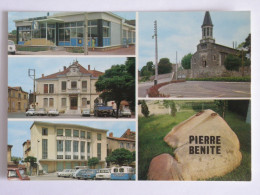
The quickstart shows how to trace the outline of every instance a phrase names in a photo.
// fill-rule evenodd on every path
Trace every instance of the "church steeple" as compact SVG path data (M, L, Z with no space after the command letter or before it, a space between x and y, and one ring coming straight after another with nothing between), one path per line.
M202 43L207 42L215 43L215 41L213 37L213 26L211 18L209 11L206 11L203 22L202 27L201 25L202 31L202 38L200 42Z

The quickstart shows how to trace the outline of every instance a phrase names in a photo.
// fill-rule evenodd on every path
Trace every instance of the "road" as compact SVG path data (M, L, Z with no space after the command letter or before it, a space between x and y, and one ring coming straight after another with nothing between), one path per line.
M147 81L149 82L145 82L138 84L138 97L146 97L147 95L147 90L154 85L154 81L150 82L152 81ZM158 82L158 84L161 83L165 82L169 82L172 78L162 78L164 79L159 79Z
M178 98L249 98L251 97L251 93L250 91L251 87L251 83L249 82L223 82L203 81L185 81L187 82L175 83L169 84L160 88L159 92L167 96Z
M58 116L26 116L24 112L14 112L16 113L12 112L14 113L8 113L8 118L18 118L35 119L48 119L65 118L72 118L89 119L107 119L105 118L115 119L115 117L96 117L93 115L89 116L91 117L86 117L79 114L61 114ZM131 118L121 117L117 119L131 119L135 118L135 115L132 115Z

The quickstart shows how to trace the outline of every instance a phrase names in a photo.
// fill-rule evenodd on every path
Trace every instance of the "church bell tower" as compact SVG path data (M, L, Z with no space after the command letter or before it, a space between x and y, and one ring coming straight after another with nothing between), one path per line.
M206 11L204 18L204 20L202 26L201 25L202 31L202 40L201 38L200 43L205 43L209 42L211 43L215 43L215 39L213 37L213 26L209 11Z

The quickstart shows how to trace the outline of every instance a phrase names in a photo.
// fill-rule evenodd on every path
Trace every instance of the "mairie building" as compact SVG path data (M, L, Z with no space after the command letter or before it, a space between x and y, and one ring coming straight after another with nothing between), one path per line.
M30 128L31 134L31 140L26 142L23 144L24 152L28 153L29 150L29 155L37 158L37 161L39 170L48 173L74 168L76 166L87 166L87 163L90 158L95 157L99 158L99 163L95 168L102 168L106 166L105 159L107 156L107 142L106 135L108 130L92 128L92 127L85 126L73 124L41 122L36 121L32 124ZM28 155L26 153L24 157Z
M50 75L46 75L42 74L42 77L36 79L36 108L45 108L47 112L51 109L57 109L60 113L71 114L80 114L83 109L91 109L92 112L94 108L94 101L99 95L96 91L95 83L97 82L99 76L103 75L103 73L99 71L90 69L90 65L88 65L88 70L79 64L77 60L70 65L68 67L64 66L62 71L57 72Z
M127 20L111 12L59 12L61 13L56 13L50 16L49 15L35 18L29 18L16 20L14 21L16 26L17 32L16 36L18 45L33 46L44 46L77 47L84 47L84 39L88 39L88 46L92 47L94 41L94 47L103 49L106 48L121 47L125 45L135 44L135 20Z

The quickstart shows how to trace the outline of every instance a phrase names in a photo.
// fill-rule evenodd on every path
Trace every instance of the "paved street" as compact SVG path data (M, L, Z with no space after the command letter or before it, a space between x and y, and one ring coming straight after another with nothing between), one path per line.
M73 118L90 119L90 118L93 119L107 119L105 118L115 119L115 117L96 117L93 115L92 115L89 117L83 116L79 114L61 114L58 116L26 116L24 112L17 112L15 113L8 113L8 118L23 118L32 119L36 118L35 119L39 118L44 119L48 119L65 118ZM121 117L118 119L129 119L126 117ZM135 118L135 115L132 115L131 117L132 119Z
M222 82L202 81L188 81L179 83L174 83L161 87L159 90L159 92L165 95L169 95L170 97L181 98L215 98L250 98L251 94L250 92L251 84L250 82Z
M77 179L70 178L58 177L57 178L57 173L49 173L49 174L37 176L28 176L31 178L29 179L33 181L38 180L74 180L76 181Z
M89 49L88 55L135 55L135 46L131 46L127 48L121 48L113 49L105 51L95 51L97 50L91 51L93 50ZM47 51L40 51L36 52L24 51L18 51L17 50L16 55L85 55L82 53L75 53L58 50L49 50Z
M138 97L146 97L147 95L147 90L154 85L154 81L150 82L152 81L148 81L148 82L139 83L138 86ZM165 82L169 82L171 80L170 76L169 78L165 78L161 79L158 80L158 84L161 83Z

